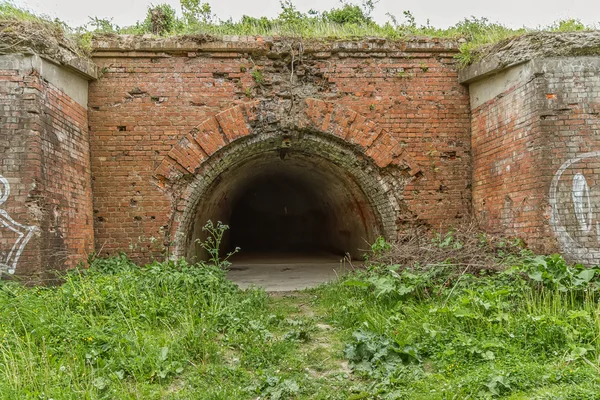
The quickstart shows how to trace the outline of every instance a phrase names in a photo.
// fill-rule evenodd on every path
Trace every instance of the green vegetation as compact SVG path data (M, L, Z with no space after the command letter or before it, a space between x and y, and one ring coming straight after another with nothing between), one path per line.
M405 11L400 19L388 13L389 21L383 24L376 23L371 16L376 2L368 0L359 5L343 1L339 7L324 11L310 10L306 12L299 11L291 0L281 0L281 13L275 18L243 16L239 21L221 20L213 14L209 3L198 0L180 0L181 13L168 4L155 5L148 9L144 19L131 26L121 27L114 24L112 20L92 17L87 25L74 29L57 20L52 21L47 17L38 17L31 12L6 1L0 1L0 24L17 20L34 22L38 24L51 24L67 35L77 35L81 46L89 51L90 33L105 33L154 34L164 36L199 34L214 36L233 35L252 35L315 38L348 38L375 37L396 40L416 35L445 38L465 39L458 57L461 65L466 65L476 59L475 50L482 46L527 33L539 31L575 31L596 29L596 26L586 26L576 19L563 20L546 27L512 29L484 18L469 17L446 29L435 28L428 23L424 25L418 25L414 16L410 11Z
M519 241L493 240L485 236L464 237L452 232L419 243L423 255L406 262L416 253L409 240L397 247L379 239L373 246L365 269L356 270L332 283L304 292L268 295L257 289L241 291L225 278L224 269L208 264L189 265L185 262L156 262L139 268L124 257L92 260L89 267L68 272L61 287L28 287L12 281L0 281L0 397L4 399L466 399L600 399L600 267L568 266L560 256L537 256L521 248ZM226 227L219 224L207 228L216 242ZM487 266L478 266L483 256L471 257L476 247L492 262ZM403 265L392 262L402 251ZM448 257L442 262L435 261L443 253Z
M344 353L355 375L365 381L364 398L399 399L600 399L600 307L598 303L600 283L600 271L598 267L587 269L580 265L568 266L559 255L537 256L524 251L520 256L507 256L503 262L513 266L501 271L453 265L451 260L443 265L406 268L402 265L373 262L368 269L345 277L338 283L325 286L315 291L329 318L329 323L342 331L341 339L347 344ZM446 244L451 246L458 243L451 240Z
M37 16L32 12L20 7L14 5L14 3L6 1L0 3L0 17L4 20L10 20L10 19L26 21L45 22L51 22L46 18Z
M58 19L52 19L48 16L38 15L26 9L16 6L13 2L0 0L0 52L9 52L25 48L33 48L38 49L42 52L57 45L58 43L71 50L82 55L90 55L92 32L84 32L83 28L73 29Z

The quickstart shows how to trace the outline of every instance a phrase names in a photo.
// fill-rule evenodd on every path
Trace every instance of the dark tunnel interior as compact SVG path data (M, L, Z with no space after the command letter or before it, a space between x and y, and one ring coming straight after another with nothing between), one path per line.
M342 256L348 254L355 258L360 257L380 231L376 216L365 195L348 172L328 160L300 153L288 155L284 160L276 154L266 153L244 161L222 174L218 180L199 202L187 254L190 259L206 259L207 255L198 242L204 240L207 234L201 229L208 220L221 221L229 226L221 246L222 254L239 247L242 255L257 254L315 254L324 253Z
M281 253L292 252L297 253L326 251L337 254L344 254L344 249L332 243L327 234L328 228L331 224L329 207L307 183L292 176L280 173L261 176L244 190L233 205L230 223L231 229L230 246L236 246L254 252L274 252Z

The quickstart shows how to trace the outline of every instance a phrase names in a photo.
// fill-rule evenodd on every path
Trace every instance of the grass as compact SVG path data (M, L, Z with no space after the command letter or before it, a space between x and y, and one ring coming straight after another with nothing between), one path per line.
M460 281L442 281L410 293L394 290L378 297L373 285L359 285L364 279L353 277L319 289L320 304L325 307L332 325L341 327L343 340L347 345L345 353L355 374L370 382L365 391L366 398L431 399L478 399L495 398L518 399L600 399L600 366L598 358L600 327L600 309L595 291L585 290L578 293L535 285L519 274L497 273L487 276L464 275Z
M344 2L341 7L321 12L302 13L289 1L280 2L282 9L279 16L271 19L263 17L257 18L245 16L238 21L228 20L221 20L211 13L210 5L196 0L181 0L183 16L179 17L171 6L162 3L147 11L146 18L130 26L121 27L112 23L111 19L90 17L90 22L84 26L72 29L59 20L53 20L46 16L40 16L9 1L3 0L0 3L0 25L12 24L16 21L23 21L33 24L39 29L47 29L62 32L63 36L78 43L83 55L92 52L92 34L106 33L148 34L153 32L153 18L151 13L153 9L160 11L160 36L171 36L197 34L221 37L225 35L274 36L313 39L353 39L371 37L399 40L414 36L422 36L465 40L457 56L460 66L465 66L477 60L479 56L477 50L487 45L528 33L545 31L558 32L567 32L587 30L594 30L597 26L586 26L576 19L564 19L545 27L513 29L487 19L474 17L466 18L455 25L445 29L436 28L429 25L417 25L414 16L407 10L400 22L395 16L389 15L390 21L380 25L371 19L370 14L374 7L374 3L366 0L361 7ZM156 27L156 15L154 21Z
M5 399L444 399L600 399L600 308L599 303L600 269L567 265L559 255L544 257L526 253L509 259L516 266L503 271L471 271L449 264L417 269L370 260L368 269L347 274L336 281L308 291L268 295L260 289L240 290L228 280L221 268L204 264L190 265L182 261L136 266L124 256L94 260L88 269L77 269L66 274L62 285L54 287L28 287L12 281L0 281L0 398Z
M61 45L83 56L89 56L91 52L91 33L86 33L81 29L73 29L63 22L44 15L38 15L27 9L17 6L10 1L0 0L0 52L5 53L23 51L23 49L32 48L43 53L48 50L55 51Z
M140 269L123 257L104 260L95 260L89 269L72 271L61 286L29 288L14 282L0 281L0 398L5 399L163 399L231 399L254 398L260 395L275 399L304 394L313 398L325 398L337 388L343 393L343 375L335 372L335 357L341 354L341 345L334 335L325 334L324 328L317 326L320 317L297 308L300 302L309 304L312 298L306 294L270 297L260 290L241 291L225 279L223 271L215 267L177 263L155 263Z

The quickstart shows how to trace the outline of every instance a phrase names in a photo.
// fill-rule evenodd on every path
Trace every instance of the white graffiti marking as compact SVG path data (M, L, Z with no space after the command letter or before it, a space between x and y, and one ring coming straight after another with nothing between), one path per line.
M16 235L16 239L7 251L0 252L0 272L6 272L10 274L14 274L19 259L25 246L31 238L36 228L32 226L27 226L20 224L11 218L5 210L0 209L0 232L3 227L9 231ZM10 186L7 179L0 175L0 207L8 199L10 192Z
M578 173L573 177L572 194L572 198L574 207L574 211L582 231L589 232L592 227L592 211L588 184L583 174Z
M586 178L581 172L575 173L570 186L562 176L567 170L572 169L571 173L576 171L576 164L584 160L589 163L592 158L596 162L600 162L600 150L583 154L564 163L557 171L551 183L549 197L551 209L550 223L561 247L564 252L576 261L589 264L600 264L600 224L598 212L594 212L594 207L600 206L598 196L594 197ZM596 235L589 234L596 227ZM572 203L572 208L568 206L569 198ZM565 196L567 191L571 191L569 197ZM573 228L573 224L579 228Z

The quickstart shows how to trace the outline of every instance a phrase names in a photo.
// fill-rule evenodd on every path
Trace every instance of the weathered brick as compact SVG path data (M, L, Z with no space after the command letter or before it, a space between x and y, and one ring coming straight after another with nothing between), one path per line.
M10 83L17 82L23 90L20 94L14 94L9 104L0 107L0 141L4 149L0 166L0 175L7 179L11 193L0 206L14 221L23 227L18 228L26 239L19 257L20 246L15 246L17 238L4 224L0 224L0 261L5 261L12 250L11 262L18 259L15 274L40 282L54 278L53 271L74 267L92 253L94 248L90 162L87 111L62 91L29 70L10 71ZM0 94L10 88L0 75ZM31 227L33 233L29 238L24 227ZM5 188L0 183L0 197ZM9 225L15 227L14 223L4 220Z

